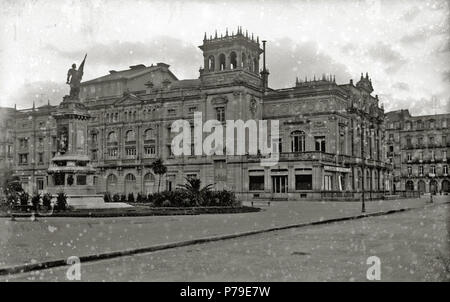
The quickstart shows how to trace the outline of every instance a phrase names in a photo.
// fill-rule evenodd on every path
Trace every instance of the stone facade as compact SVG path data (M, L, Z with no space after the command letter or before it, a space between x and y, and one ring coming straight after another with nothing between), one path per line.
M90 113L87 144L88 153L97 172L93 180L98 192L150 193L157 190L159 179L150 169L150 164L160 156L169 169L161 180L161 189L173 190L188 177L199 177L203 184L213 183L216 188L234 190L243 199L271 198L296 200L300 199L357 198L363 189L378 197L391 189L391 167L386 158L384 127L384 113L377 96L372 96L373 88L367 73L357 83L337 84L333 76L324 74L321 78L294 82L292 89L266 89L264 77L268 72L264 65L261 72L259 60L262 52L259 41L240 30L235 34L205 38L200 48L204 55L204 65L198 79L179 80L169 69L169 65L162 63L150 66L136 65L122 71L111 71L108 75L82 83L80 97ZM280 120L280 140L276 142L281 152L279 163L271 167L261 166L259 157L253 155L173 156L169 145L176 134L170 131L171 122L183 118L192 124L194 112L202 112L202 120ZM45 190L49 182L46 172L50 161L56 154L58 140L52 115L57 106L48 106L14 111L14 160L16 172L21 178L27 190Z
M386 113L386 128L388 152L387 155L394 166L394 184L396 190L419 191L423 193L438 192L449 192L448 162L449 158L450 134L448 127L450 120L450 114L444 114L421 116L411 116L408 110L400 110Z

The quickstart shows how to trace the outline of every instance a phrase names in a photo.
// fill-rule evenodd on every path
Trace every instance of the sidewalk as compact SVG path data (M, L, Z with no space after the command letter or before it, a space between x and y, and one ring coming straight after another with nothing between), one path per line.
M25 219L14 221L4 218L0 219L0 267L7 267L15 265L61 259L66 259L71 256L82 256L108 252L141 248L161 244L195 239L213 236L239 233L289 225L353 216L361 213L361 204L357 202L272 202L270 207L262 204L263 211L256 213L184 216L104 218L40 218L36 223ZM414 208L423 207L429 198L387 201L372 201L366 203L367 213L371 213L404 208ZM448 196L435 196L434 202L441 203L448 201Z

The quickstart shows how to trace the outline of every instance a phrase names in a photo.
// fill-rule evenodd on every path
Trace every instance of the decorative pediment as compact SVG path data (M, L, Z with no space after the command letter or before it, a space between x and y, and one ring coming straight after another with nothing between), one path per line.
M115 106L137 105L142 104L144 101L142 99L135 95L131 93L127 92L125 92L123 96L114 103Z
M212 99L211 102L212 105L219 105L226 104L228 101L227 97L216 97Z

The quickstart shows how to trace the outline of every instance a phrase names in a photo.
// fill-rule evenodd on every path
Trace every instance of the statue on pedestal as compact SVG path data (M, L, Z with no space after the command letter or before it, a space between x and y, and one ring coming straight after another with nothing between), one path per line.
M84 66L87 55L88 54L86 54L77 71L76 66L76 64L72 64L72 68L68 70L66 84L70 84L70 99L78 99L79 97L81 78L82 80Z

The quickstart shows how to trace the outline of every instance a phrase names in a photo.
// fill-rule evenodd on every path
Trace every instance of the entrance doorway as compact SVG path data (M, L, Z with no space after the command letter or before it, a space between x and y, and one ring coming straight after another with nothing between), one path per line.
M281 176L272 176L272 192L277 195L280 194L280 195L288 193L287 192L288 181L288 177L287 175L283 175Z
M418 189L421 194L424 193L425 193L426 189L426 186L424 181L423 180L419 180L418 185Z
M437 192L437 184L436 180L431 180L430 183L430 193L432 194L436 194Z

